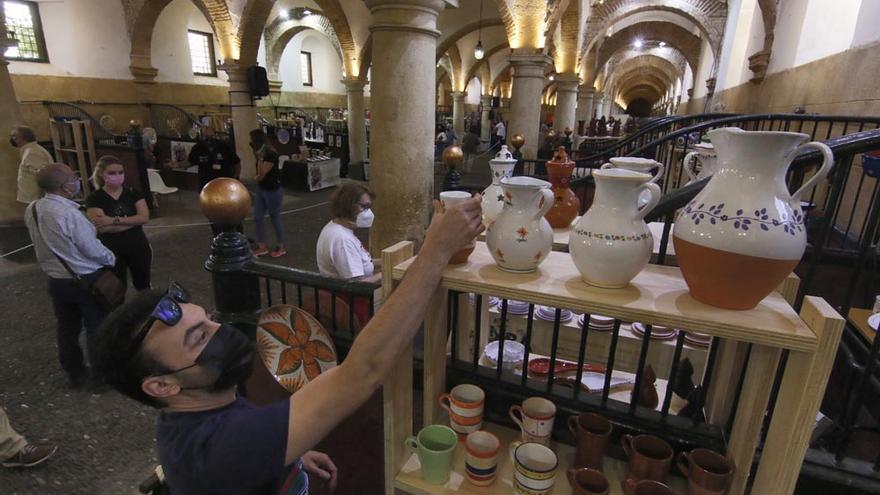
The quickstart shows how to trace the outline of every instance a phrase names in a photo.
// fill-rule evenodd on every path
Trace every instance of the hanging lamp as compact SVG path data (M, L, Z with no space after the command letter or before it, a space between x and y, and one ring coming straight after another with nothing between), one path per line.
M474 58L477 60L482 60L484 56L484 50L481 41L482 12L483 2L484 1L480 0L480 9L478 29L478 41L475 47L474 52Z

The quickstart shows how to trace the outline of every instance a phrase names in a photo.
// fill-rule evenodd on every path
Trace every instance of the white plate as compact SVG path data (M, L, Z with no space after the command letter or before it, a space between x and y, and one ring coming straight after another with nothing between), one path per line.
M281 128L276 131L276 137L279 143L283 145L288 144L290 140L290 134L287 129Z
M879 313L871 315L868 319L868 323L869 327L876 331L878 330L878 326L880 326L880 313Z
M540 319L551 322L555 321L556 313L556 308L545 306L539 306L535 312L535 316ZM560 322L569 322L572 318L572 312L566 309L562 309L560 313Z

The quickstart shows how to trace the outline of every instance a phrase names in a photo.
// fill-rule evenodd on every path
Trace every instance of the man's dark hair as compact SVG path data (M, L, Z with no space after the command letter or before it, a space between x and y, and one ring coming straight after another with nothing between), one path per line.
M160 400L145 393L141 386L144 379L151 375L167 372L167 368L142 347L132 354L133 343L139 331L165 293L154 290L147 290L138 293L133 299L115 310L107 316L97 331L96 357L99 362L96 367L104 376L108 384L121 393L144 404L159 408L166 405Z
M18 136L25 140L27 142L32 142L36 141L36 136L32 128L23 125L19 125L14 127L14 129Z
M355 182L348 182L338 189L332 194L330 199L331 213L333 218L340 218L353 221L357 218L357 204L363 195L367 194L371 199L375 199L375 194L369 190L366 186Z

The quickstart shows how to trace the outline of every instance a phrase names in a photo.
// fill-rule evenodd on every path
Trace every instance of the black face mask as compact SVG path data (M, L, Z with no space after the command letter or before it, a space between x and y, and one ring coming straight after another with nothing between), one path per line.
M15 138L11 137L10 136L9 141L11 146L17 148L17 143Z
M195 360L195 364L208 368L218 373L218 377L214 383L206 386L188 387L182 387L183 390L204 389L215 392L227 389L244 381L251 374L255 349L254 345L240 329L228 324L222 324Z

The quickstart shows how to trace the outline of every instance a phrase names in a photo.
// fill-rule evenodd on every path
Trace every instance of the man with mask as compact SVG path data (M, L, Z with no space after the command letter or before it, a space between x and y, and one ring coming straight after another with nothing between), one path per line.
M202 130L202 139L198 140L191 150L188 159L191 165L198 167L199 189L212 180L219 177L226 177L239 179L241 171L241 163L239 158L228 142L216 137L214 130L211 126L204 126Z
M327 458L309 451L337 425L356 410L384 383L403 350L410 346L451 255L470 242L483 230L479 196L443 211L435 201L433 219L420 252L400 284L358 336L344 362L297 390L289 399L258 408L237 396L235 383L240 383L251 369L254 351L252 342L236 327L214 322L202 307L189 302L189 296L175 283L165 292L145 291L109 316L99 332L101 339L99 354L109 382L120 392L139 401L161 409L157 436L159 456L171 493L187 495L217 493L243 494L308 493L307 472L335 483L335 468Z
M36 137L32 129L26 126L15 126L10 134L10 144L14 147L18 148L21 158L19 166L17 181L17 201L27 204L40 198L40 191L36 179L37 173L45 166L53 162L53 158L48 151L36 142Z
M79 209L79 205L71 199L80 193L81 185L80 180L68 166L61 164L49 164L42 168L36 176L36 181L46 196L31 203L26 209L24 218L41 268L49 277L48 289L57 321L57 338L60 363L68 377L70 386L75 388L84 385L88 377L88 371L79 342L79 336L84 325L86 330L89 361L95 367L94 334L106 314L86 288L85 283L97 276L102 268L115 266L115 255L97 239L96 228ZM99 389L101 384L99 370L93 370L93 384Z

